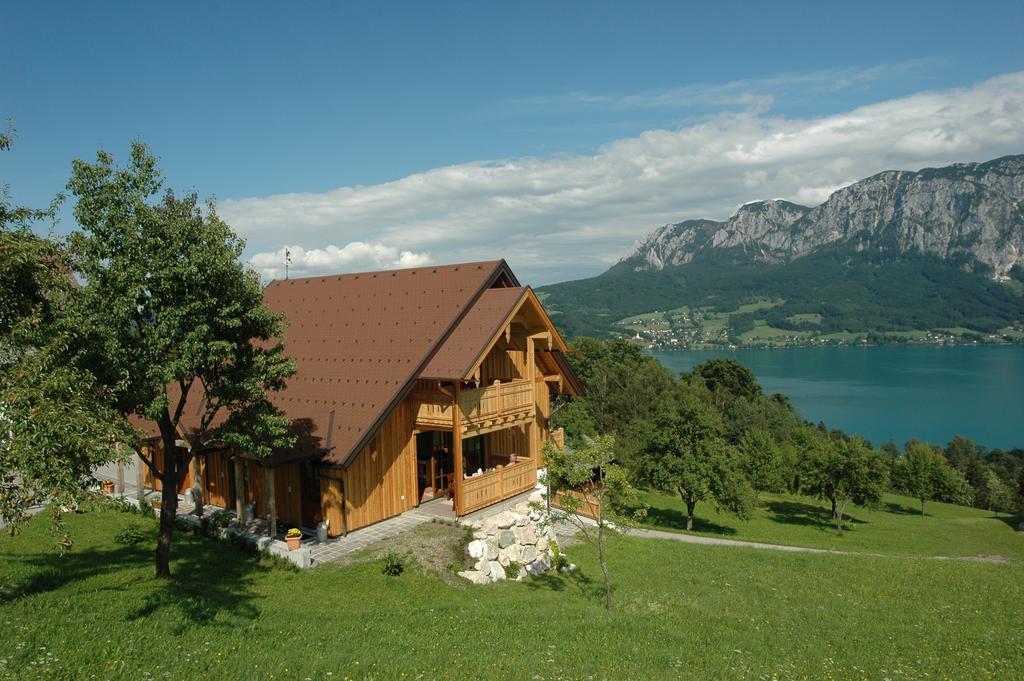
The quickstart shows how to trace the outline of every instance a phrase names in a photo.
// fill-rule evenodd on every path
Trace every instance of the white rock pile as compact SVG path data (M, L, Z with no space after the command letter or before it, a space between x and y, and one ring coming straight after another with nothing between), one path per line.
M550 568L552 560L550 545L549 528L544 526L544 512L529 505L541 501L541 493L533 493L526 502L521 502L512 508L473 522L473 539L467 547L468 554L475 562L472 569L457 573L475 584L485 584L507 579L521 580L524 576L542 574ZM519 566L518 574L510 574L509 566L513 563Z

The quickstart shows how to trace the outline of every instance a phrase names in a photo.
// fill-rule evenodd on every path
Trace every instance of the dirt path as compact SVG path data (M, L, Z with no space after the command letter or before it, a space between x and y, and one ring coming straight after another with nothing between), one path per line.
M898 558L917 557L935 560L947 560L998 563L1009 563L1004 556L902 556L890 554L848 551L766 543L722 538L687 534L641 528L636 528L628 531L628 535L637 537L653 539L663 539L697 544L727 546L786 552L826 554L857 556L883 557Z

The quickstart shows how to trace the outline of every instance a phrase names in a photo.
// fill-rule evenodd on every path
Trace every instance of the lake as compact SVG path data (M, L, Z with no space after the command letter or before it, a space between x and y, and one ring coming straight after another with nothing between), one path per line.
M751 369L767 393L785 393L805 418L863 436L876 445L890 439L901 444L912 437L943 445L955 434L961 434L990 448L1024 447L1024 346L886 346L878 347L831 347L815 348L662 351L651 352L665 366L679 373L711 357L733 357Z

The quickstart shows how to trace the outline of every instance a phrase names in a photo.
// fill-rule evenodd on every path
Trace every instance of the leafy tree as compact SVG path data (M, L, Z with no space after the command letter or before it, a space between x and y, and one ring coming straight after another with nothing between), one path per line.
M889 466L883 454L872 450L865 441L859 438L833 438L809 429L802 434L800 466L801 470L801 487L804 492L830 501L838 534L843 534L843 521L847 504L852 503L862 506L872 506L879 502L887 486Z
M984 489L984 493L987 505L988 511L1010 511L1013 505L1013 490L1005 484L998 474L992 469L985 470Z
M1017 514L1024 517L1024 471L1023 469L1019 476L1016 494Z
M937 499L943 490L943 481L948 482L950 478L944 478L948 464L945 458L925 443L918 440L912 440L907 443L901 463L902 472L901 479L903 490L920 501L921 507L921 516L925 514L925 501Z
M579 448L558 448L549 440L542 451L546 465L547 498L550 506L557 499L563 513L553 514L555 519L572 524L578 531L578 535L596 549L604 580L606 611L612 612L612 590L607 558L607 540L610 533L622 531L645 513L645 509L638 504L635 492L629 482L625 471L615 461L615 444L613 436L598 436ZM588 498L597 510L596 527L590 520Z
M751 370L736 360L729 358L716 358L701 363L695 366L688 376L692 378L700 378L716 398L716 403L720 403L719 398L725 396L752 399L762 394L762 390Z
M972 452L969 457L963 460L961 466L957 466L953 464L956 469L962 471L967 482L974 491L974 497L973 501L975 505L983 506L988 503L987 490L987 470L984 464L980 462L976 455Z
M752 486L757 492L782 492L786 490L791 476L791 467L786 459L787 450L779 446L769 432L758 427L746 432L740 441L738 449L740 454L741 466Z
M0 187L0 518L10 533L15 533L29 520L31 507L49 502L53 529L62 548L72 542L62 526L62 509L76 507L89 493L95 467L118 458L115 442L132 442L134 433L111 406L108 393L82 365L89 328L75 312L76 285L70 276L62 244L32 231L40 222L54 220L60 196L45 210L16 207L9 201L9 187ZM13 130L0 134L0 151L9 149Z
M647 441L640 449L634 464L636 477L642 484L671 493L679 494L687 510L687 530L693 530L694 514L697 503L706 500L714 500L717 506L744 519L748 517L754 504L754 493L737 460L736 452L722 439L722 422L711 406L700 401L690 394L681 391L679 398L660 413L655 420Z
M951 465L960 470L966 470L968 465L971 460L977 461L976 445L968 438L956 434L947 445L945 452L948 459ZM970 475L968 477L970 481Z
M73 213L82 229L69 237L73 266L87 282L80 296L91 325L102 334L102 362L94 369L114 391L115 404L122 413L145 418L157 425L165 463L159 470L145 453L139 455L163 486L156 564L157 577L167 578L177 502L176 490L193 457L207 445L220 444L254 456L265 456L276 446L289 445L288 422L269 401L268 394L283 387L294 366L279 341L284 320L264 307L259 277L238 261L245 245L217 215L212 202L201 208L195 194L178 197L163 188L156 160L142 143L135 142L127 168L116 168L112 156L100 150L94 164L75 160L68 188L78 200ZM192 443L188 449L175 445L182 438Z
M627 432L635 422L651 418L672 389L673 379L671 372L637 346L622 340L600 341L588 338L579 338L570 347L569 361L585 387L585 394L579 401L586 409L590 428L596 433L612 434L620 437Z

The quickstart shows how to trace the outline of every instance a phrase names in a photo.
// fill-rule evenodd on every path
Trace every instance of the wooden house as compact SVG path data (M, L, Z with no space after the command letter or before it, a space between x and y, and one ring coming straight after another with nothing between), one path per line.
M246 504L251 504L256 516L309 528L326 519L330 536L336 536L403 513L427 501L451 504L454 515L459 517L535 487L542 443L551 436L548 422L552 395L579 396L581 387L565 359L566 347L533 290L520 284L504 261L487 262L274 281L264 291L267 307L286 316L285 351L296 359L297 372L272 400L292 421L296 444L263 460L182 439L181 445L203 448L181 489L196 488L207 504L234 509L241 515ZM160 482L147 477L151 487Z

